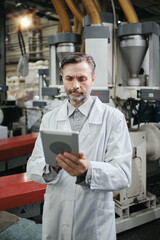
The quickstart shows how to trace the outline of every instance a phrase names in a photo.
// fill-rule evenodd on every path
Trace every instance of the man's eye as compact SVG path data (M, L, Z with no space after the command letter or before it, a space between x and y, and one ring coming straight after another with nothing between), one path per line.
M82 82L86 81L86 78L85 77L81 77L78 79L81 83Z
M66 80L71 81L72 81L72 77L67 76L66 79Z

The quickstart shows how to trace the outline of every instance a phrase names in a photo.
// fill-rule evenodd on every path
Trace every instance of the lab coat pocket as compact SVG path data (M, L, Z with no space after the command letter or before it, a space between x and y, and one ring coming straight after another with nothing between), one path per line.
M113 214L114 212L115 206L114 201L111 201L99 200L97 204L97 207L98 211L102 211L106 213L107 214Z
M101 200L103 201L98 201L97 205L96 214L96 227L98 235L101 236L99 239L105 239L103 240L110 239L114 239L115 227L115 218L114 203L111 199L111 201L107 201ZM111 237L112 235L113 237L113 238Z

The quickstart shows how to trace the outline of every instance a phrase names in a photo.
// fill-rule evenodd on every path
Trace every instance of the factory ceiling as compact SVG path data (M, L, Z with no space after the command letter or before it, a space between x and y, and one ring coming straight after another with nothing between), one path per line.
M41 17L46 17L51 20L58 20L58 17L51 1L51 0L48 1L44 0L33 0L29 1L17 0L0 0L0 2L4 2L5 10L6 14L14 14L12 13L23 11L24 9L31 10L38 9L39 11L37 14ZM154 21L160 24L160 1L158 0L131 0L132 3L134 7L140 21ZM121 8L117 0L115 0L116 11L118 15L120 20L125 20L125 17ZM108 12L112 12L112 9L111 0L99 0L100 3L107 6L105 6ZM70 15L71 18L73 16L72 15L66 4L66 6L67 10Z

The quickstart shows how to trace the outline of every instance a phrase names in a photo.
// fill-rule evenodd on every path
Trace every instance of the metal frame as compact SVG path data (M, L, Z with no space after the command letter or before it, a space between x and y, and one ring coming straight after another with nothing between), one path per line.
M4 0L3 0L1 1L0 2L0 103L4 100L6 93L6 61L5 44L5 15Z
M17 208L8 209L7 212L9 212L23 218L29 218L41 215L42 213L43 201L39 202L38 202L22 206L16 207Z
M135 227L139 226L152 221L160 218L160 204L153 208L152 207L148 209L144 209L140 211L132 213L129 217L121 218L120 217L116 219L116 232L119 233L123 232L127 230L132 229Z

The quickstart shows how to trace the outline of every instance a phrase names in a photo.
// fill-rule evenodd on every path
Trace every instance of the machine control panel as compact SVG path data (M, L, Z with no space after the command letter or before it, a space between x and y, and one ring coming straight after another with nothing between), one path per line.
M141 90L137 90L137 97L143 100L151 100L160 101L160 90L158 89L139 89Z
M109 103L109 90L102 90L94 89L91 91L91 95L94 96L98 96L100 100L104 103Z

